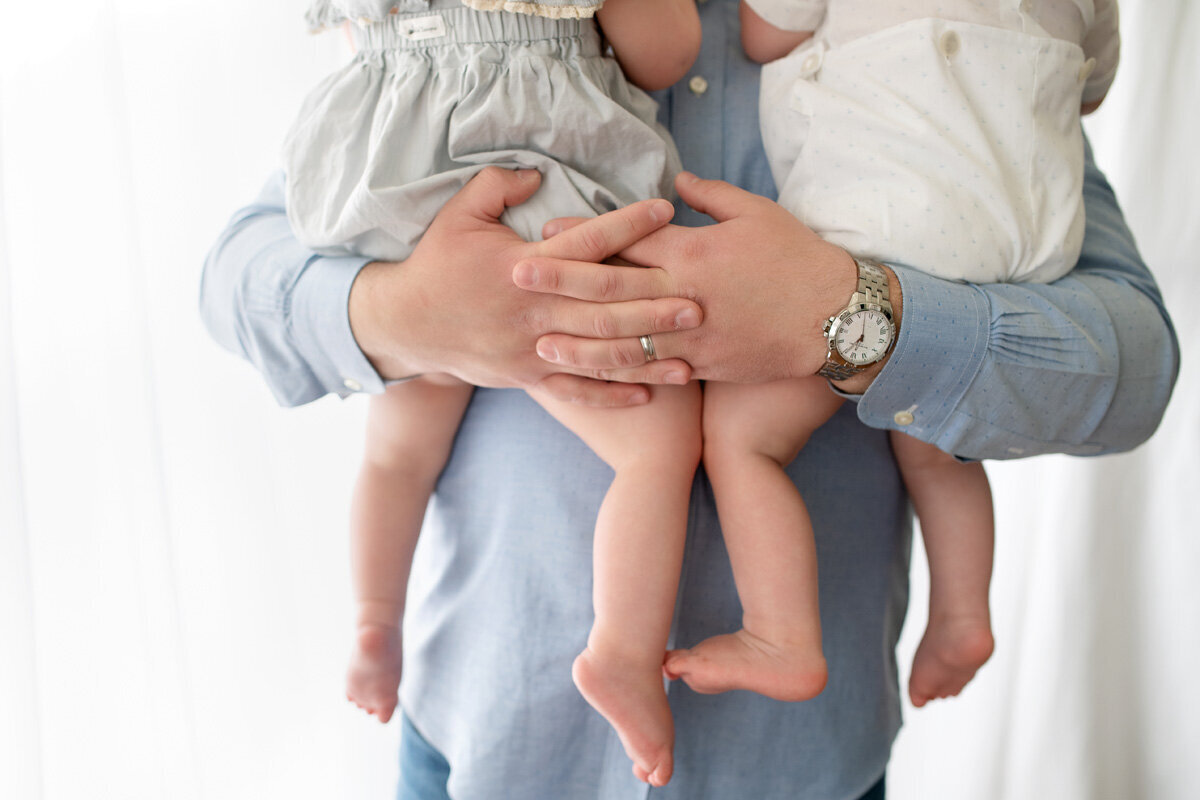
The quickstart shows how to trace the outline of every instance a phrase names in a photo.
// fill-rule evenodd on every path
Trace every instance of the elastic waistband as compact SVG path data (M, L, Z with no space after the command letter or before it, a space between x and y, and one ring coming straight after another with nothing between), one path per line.
M359 51L420 50L460 44L523 43L563 39L599 38L594 21L590 19L554 19L527 14L507 12L480 11L464 6L458 6L413 13L390 14L384 21L352 25L354 41Z

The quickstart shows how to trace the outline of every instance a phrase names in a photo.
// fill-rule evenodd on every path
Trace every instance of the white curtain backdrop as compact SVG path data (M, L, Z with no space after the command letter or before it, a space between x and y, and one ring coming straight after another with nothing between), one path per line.
M389 798L395 778L395 725L383 729L347 705L340 691L351 616L344 523L365 404L327 400L287 413L276 408L256 374L211 343L196 314L199 268L209 244L234 208L250 200L273 167L284 130L307 88L345 57L338 36L305 36L301 0L62 0L49 4L5 0L0 39L0 797L21 800L95 799ZM1089 460L1048 457L992 467L999 516L993 604L998 652L960 699L908 713L888 779L893 798L1182 800L1197 796L1193 761L1200 748L1200 529L1192 507L1200 485L1199 328L1193 323L1200 235L1200 157L1197 153L1200 8L1193 0L1127 0L1123 5L1124 62L1111 97L1087 128L1179 324L1186 364L1171 408L1156 438L1132 454ZM925 564L918 554L901 662L907 664L924 621Z

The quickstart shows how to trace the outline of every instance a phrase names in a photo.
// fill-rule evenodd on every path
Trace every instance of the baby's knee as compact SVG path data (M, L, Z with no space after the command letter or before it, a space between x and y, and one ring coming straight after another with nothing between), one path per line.
M892 448L898 463L905 471L925 471L961 467L966 465L956 460L953 456L932 445L893 429L890 433Z
M646 457L657 462L664 462L694 471L699 464L702 456L703 440L699 426L678 427L668 431L664 431L664 435L647 443Z
M762 420L746 421L729 420L723 421L711 421L706 417L703 427L703 442L702 459L708 472L725 464L737 464L748 459L755 460L769 459L785 467L793 461L810 437L812 431L786 430Z

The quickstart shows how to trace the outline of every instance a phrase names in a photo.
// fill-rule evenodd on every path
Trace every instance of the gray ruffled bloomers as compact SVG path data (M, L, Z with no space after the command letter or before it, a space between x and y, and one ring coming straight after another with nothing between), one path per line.
M680 160L665 130L656 121L656 103L626 81L614 59L602 55L596 23L587 19L478 11L453 0L345 1L337 3L338 13L357 6L405 9L351 25L359 52L350 64L326 78L309 94L284 144L288 215L296 235L310 248L327 255L356 254L383 260L405 259L437 212L468 180L487 165L540 170L543 184L531 200L507 211L502 219L527 240L537 240L544 222L559 216L592 216L650 197L670 197ZM553 6L600 4L559 0Z

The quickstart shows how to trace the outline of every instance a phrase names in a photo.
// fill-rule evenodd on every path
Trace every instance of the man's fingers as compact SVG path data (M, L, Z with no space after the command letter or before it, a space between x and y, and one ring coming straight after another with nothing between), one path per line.
M543 360L579 373L611 380L682 384L691 378L691 367L683 360L668 357L660 350L661 340L655 341L656 359L649 362L639 338L603 339L592 339L559 334L547 334L537 340L536 351Z
M547 239L551 238L557 234L581 224L589 219L585 217L563 217L550 220L544 224L542 231L542 238Z
M588 380L626 384L661 384L684 385L693 377L693 370L688 363L680 359L657 360L647 363L642 359L643 363L637 366L627 367L605 367L589 368L575 367L559 364L562 373Z
M680 260L694 260L702 256L703 239L705 228L691 228L672 225L667 225L655 231L624 249L620 254L620 258L634 264L643 265L648 269L676 262Z
M766 202L763 198L721 180L705 180L687 172L681 172L676 179L675 186L681 197L690 207L699 212L706 214L719 222L747 215Z
M654 299L673 296L673 289L669 276L662 270L628 266L600 265L588 262L536 257L521 260L514 267L512 275L515 285L526 290L603 303L642 299Z
M443 206L443 210L455 210L486 221L496 221L507 207L518 205L528 200L540 185L541 175L535 170L511 170L490 166L479 172Z
M564 373L556 373L548 376L541 381L534 390L544 392L557 400L593 407L612 408L644 404L650 400L649 390L644 386L632 383L612 383Z
M634 338L643 335L688 330L699 326L702 320L701 309L696 303L678 298L653 299L610 303L594 303L566 300L553 305L548 313L536 319L535 330L539 332L568 334L572 336L599 339Z
M673 214L674 208L670 202L662 199L651 199L642 201L582 222L537 245L539 254L557 258L581 261L600 262L667 223Z

